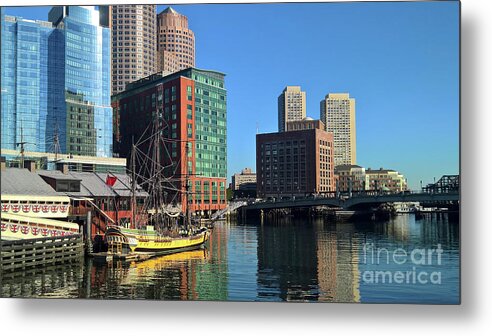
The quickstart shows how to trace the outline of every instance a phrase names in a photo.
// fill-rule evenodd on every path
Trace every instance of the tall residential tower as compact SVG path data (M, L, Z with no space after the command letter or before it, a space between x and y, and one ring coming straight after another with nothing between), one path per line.
M320 103L321 111L321 120L325 125L326 131L333 133L334 139L334 161L335 167L339 165L356 165L356 140L355 117L355 99L350 97L348 93L329 93Z
M193 31L188 28L188 18L177 12L172 8L168 7L157 16L157 33L158 39L157 50L157 70L162 71L167 74L191 67L195 67L195 39Z
M110 26L112 34L112 64L111 68L112 74L112 94L118 93L124 90L126 85L129 83L150 75L157 71L156 66L157 39L156 30L156 5L116 5L112 6L100 6L100 11L105 15L109 15L113 19L105 18L101 18L101 22L105 22Z
M282 132L286 131L287 127L286 128L287 122L303 120L306 116L306 93L302 91L300 86L287 86L282 93L278 98L278 131Z

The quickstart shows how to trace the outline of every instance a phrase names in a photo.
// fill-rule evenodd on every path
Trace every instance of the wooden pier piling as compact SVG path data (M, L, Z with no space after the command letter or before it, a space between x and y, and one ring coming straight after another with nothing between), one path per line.
M84 246L81 234L76 235L49 237L30 239L14 240L10 241L2 240L1 245L1 250L0 263L2 273L16 269L25 269L38 266L51 265L75 261L79 261L84 256Z

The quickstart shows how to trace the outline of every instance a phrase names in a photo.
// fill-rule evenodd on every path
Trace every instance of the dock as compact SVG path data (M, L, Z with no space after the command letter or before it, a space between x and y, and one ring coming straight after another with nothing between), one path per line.
M40 266L53 265L65 263L78 262L82 259L84 254L82 237L79 233L75 235L37 238L32 239L4 240L1 241L1 251L0 262L2 273L6 271L12 272L14 270L31 268Z

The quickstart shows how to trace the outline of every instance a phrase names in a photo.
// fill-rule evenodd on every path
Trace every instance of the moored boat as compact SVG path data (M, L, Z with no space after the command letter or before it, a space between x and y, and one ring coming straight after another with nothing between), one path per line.
M121 244L121 249L122 253L135 252L154 252L160 255L187 251L201 247L210 238L210 230L206 228L200 228L188 233L184 233L178 236L166 235L154 230L153 226L149 226L145 229L131 229L118 226L109 226L106 234L106 238L109 245Z

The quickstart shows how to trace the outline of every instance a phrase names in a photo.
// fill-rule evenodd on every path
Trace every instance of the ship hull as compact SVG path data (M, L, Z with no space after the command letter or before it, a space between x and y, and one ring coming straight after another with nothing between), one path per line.
M116 241L122 242L123 251L150 252L161 255L176 253L197 249L206 243L210 236L210 232L208 229L204 229L200 232L191 236L175 237L165 237L157 235L154 231L150 232L137 230L132 230L119 227L111 227L106 235L108 244L115 242L114 236L122 237Z
M208 240L209 236L209 232L207 231L197 235L188 237L170 238L169 241L154 241L156 240L143 241L139 240L135 249L135 251L142 252L148 252L175 253L184 251L188 251L193 249L198 248L204 244Z

